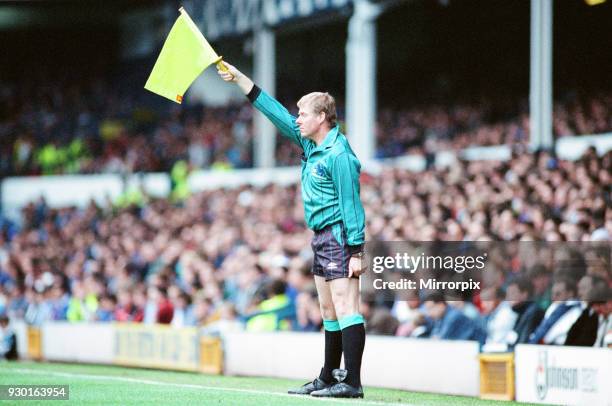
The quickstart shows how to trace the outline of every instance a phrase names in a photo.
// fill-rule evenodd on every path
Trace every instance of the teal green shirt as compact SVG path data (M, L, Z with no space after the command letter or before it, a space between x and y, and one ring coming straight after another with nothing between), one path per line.
M312 141L301 136L295 117L291 115L283 105L258 87L254 88L248 96L254 106L266 116L279 130L281 134L303 149L301 172L302 196L304 202L305 220L308 227L316 232L330 225L343 223L346 234L346 243L351 246L359 246L364 243L365 217L364 210L360 200L360 186L359 182L360 164L346 139L337 126L330 130L323 142L318 146ZM338 227L332 231L338 242L342 243L344 238Z

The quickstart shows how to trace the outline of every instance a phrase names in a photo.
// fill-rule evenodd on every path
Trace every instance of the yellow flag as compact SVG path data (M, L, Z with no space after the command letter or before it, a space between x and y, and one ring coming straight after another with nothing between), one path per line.
M221 59L212 48L185 10L181 7L179 16L172 28L167 38L150 75L145 85L145 89L174 101L180 104L187 89L202 72L207 67L214 63L218 63Z

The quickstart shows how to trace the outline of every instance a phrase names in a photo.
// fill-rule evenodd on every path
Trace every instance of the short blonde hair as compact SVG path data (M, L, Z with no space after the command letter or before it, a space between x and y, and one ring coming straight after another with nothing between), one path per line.
M300 108L309 106L317 116L319 113L325 113L326 120L331 128L335 127L337 118L335 98L326 92L313 92L303 96L296 105Z

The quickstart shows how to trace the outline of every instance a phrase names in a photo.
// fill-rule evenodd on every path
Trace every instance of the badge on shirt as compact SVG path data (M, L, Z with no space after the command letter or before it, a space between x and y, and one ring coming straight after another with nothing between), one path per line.
M315 165L314 166L311 172L312 175L322 178L324 178L326 174L325 167L321 164L319 163Z

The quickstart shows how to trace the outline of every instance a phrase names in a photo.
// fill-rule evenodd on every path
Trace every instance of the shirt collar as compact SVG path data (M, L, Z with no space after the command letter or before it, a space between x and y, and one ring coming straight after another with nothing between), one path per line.
M313 150L313 152L316 151L321 151L330 146L333 145L337 138L339 133L339 126L337 125L329 131L326 136L322 143Z

